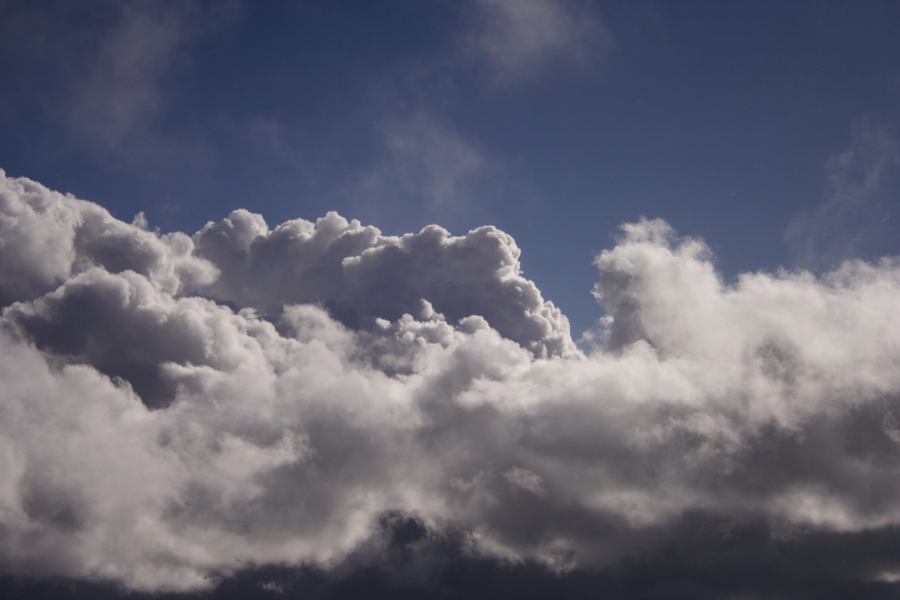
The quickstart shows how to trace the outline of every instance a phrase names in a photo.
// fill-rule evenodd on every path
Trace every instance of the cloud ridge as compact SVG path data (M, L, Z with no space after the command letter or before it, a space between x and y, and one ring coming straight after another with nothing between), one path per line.
M900 261L849 261L820 278L803 271L743 274L733 285L722 281L702 240L679 236L662 220L626 224L615 246L598 254L596 296L607 312L589 350L576 349L565 318L520 271L518 247L510 236L491 226L454 237L438 226L396 237L331 212L315 222L296 219L270 229L262 217L241 209L193 234L161 233L117 220L97 204L57 193L35 182L0 174L0 562L2 572L108 580L144 591L203 589L242 567L272 564L338 566L365 548L383 514L412 514L429 529L459 531L465 552L512 561L536 561L550 569L599 568L660 551L698 512L736 523L762 523L783 538L895 530L900 520ZM852 576L889 581L900 566L885 557Z

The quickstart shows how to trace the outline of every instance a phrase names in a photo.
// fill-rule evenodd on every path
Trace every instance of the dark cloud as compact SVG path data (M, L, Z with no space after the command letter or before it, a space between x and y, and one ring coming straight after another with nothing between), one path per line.
M32 181L3 177L0 187L0 468L0 566L9 595L160 594L201 590L224 597L263 595L482 597L505 595L720 598L892 597L900 566L893 543L900 520L900 367L900 263L851 261L820 277L804 272L752 273L725 284L701 240L680 237L660 220L627 224L615 246L598 255L596 295L608 312L588 351L574 349L565 318L520 271L518 248L509 236L490 226L457 237L436 226L395 237L331 213L314 223L296 219L270 229L260 216L241 210L191 236L150 231L142 219L122 224L97 205L53 192Z
M743 521L706 514L688 514L660 538L666 541L653 553L601 570L578 570L560 575L532 562L508 563L466 553L462 538L453 532L432 532L414 518L385 514L369 542L378 549L378 558L357 557L357 562L328 572L312 567L265 566L244 570L226 579L202 597L214 599L299 597L324 599L395 598L437 599L506 597L528 599L558 598L715 599L726 597L780 600L800 598L839 599L854 597L886 599L899 597L895 584L870 577L883 565L900 559L894 541L899 532L894 529L848 534L839 534L816 531L788 538L774 535L764 522L751 519ZM64 579L37 579L0 577L0 588L8 598L153 598L174 599L186 597L182 594L149 594L126 592L112 585Z

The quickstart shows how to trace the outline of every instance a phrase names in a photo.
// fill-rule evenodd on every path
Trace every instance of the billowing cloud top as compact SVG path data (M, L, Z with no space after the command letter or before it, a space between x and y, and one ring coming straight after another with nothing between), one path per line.
M395 512L413 515L434 531L460 531L467 553L538 562L552 569L599 568L665 548L687 514L759 521L787 540L822 531L856 535L900 526L900 263L890 258L877 264L850 262L819 278L804 272L754 273L723 283L702 241L679 237L662 221L626 224L617 246L598 255L595 294L607 312L588 352L575 349L565 318L520 271L515 241L491 226L457 237L436 226L395 238L332 213L313 223L297 219L270 229L259 215L239 210L195 234L162 234L116 220L99 206L2 173L0 189L0 564L4 572L107 580L148 591L202 589L243 566L269 564L338 565L366 544L380 515ZM896 580L900 564L869 554L852 565L854 578Z
M203 291L222 301L256 308L269 314L276 313L286 304L313 303L323 304L335 318L354 328L369 326L378 318L396 319L404 314L416 312L423 298L454 322L473 313L485 317L498 332L541 356L570 354L574 351L567 320L552 303L544 301L536 285L521 275L519 261L520 250L510 236L492 226L481 227L457 238L434 224L417 233L397 237L383 236L378 229L347 220L333 212L313 223L300 219L288 221L270 231L261 216L240 209L221 222L209 224L194 236L197 255L211 261L222 275Z

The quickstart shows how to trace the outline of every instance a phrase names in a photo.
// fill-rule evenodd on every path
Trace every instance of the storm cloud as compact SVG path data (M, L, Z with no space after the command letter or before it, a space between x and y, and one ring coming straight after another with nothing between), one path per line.
M683 574L718 566L738 583L765 569L795 583L820 563L834 566L829 576L861 586L888 586L900 577L900 557L890 543L900 523L900 260L850 261L819 277L804 271L752 272L726 283L702 240L680 236L660 219L624 225L616 245L596 256L599 327L577 348L564 315L522 274L515 240L492 226L456 236L437 226L395 237L332 212L314 222L296 219L270 228L262 217L241 209L193 234L152 232L141 219L121 223L100 206L3 173L0 185L0 567L7 574L101 580L144 592L207 590L234 573L287 565L337 573L414 550L433 571L449 552L470 566L486 559L546 574L640 572L674 551ZM396 516L385 539L385 516Z

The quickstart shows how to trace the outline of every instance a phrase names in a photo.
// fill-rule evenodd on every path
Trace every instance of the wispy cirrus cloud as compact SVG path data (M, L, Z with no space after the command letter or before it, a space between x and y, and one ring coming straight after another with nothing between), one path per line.
M795 217L786 228L785 237L789 250L799 264L816 269L831 268L843 260L856 257L870 257L882 253L884 242L897 233L896 213L900 205L900 140L895 129L869 120L863 120L853 127L848 148L830 157L827 164L827 190L825 200L814 208Z
M174 152L192 160L203 153L203 143L190 133L173 126L170 118L178 102L179 84L190 71L192 53L197 44L229 24L240 10L239 3L231 1L212 4L191 1L175 4L140 1L119 3L102 0L89 3L46 2L33 5L10 3L0 7L3 12L3 50L15 57L15 66L25 71L32 69L45 75L39 80L20 74L23 97L11 105L19 111L37 109L42 115L42 119L65 134L56 140L65 139L74 149L145 163L148 158L158 159ZM119 152L127 145L128 153Z
M361 173L351 185L350 193L371 203L390 209L393 204L421 210L426 214L465 207L490 180L495 165L483 148L430 112L419 109L408 114L391 116L381 120L374 130L381 150L371 166Z
M133 136L145 133L162 111L168 99L165 83L170 76L183 49L197 29L197 7L191 4L169 5L136 2L122 4L112 26L100 35L95 52L79 69L71 84L71 93L66 104L68 124L79 136L87 137L106 147L115 148Z
M614 44L614 37L593 5L576 0L523 0L510 2L501 0L475 0L471 5L467 31L463 34L463 50L466 57L484 70L492 84L503 87L530 83L554 69L588 70L603 63Z

